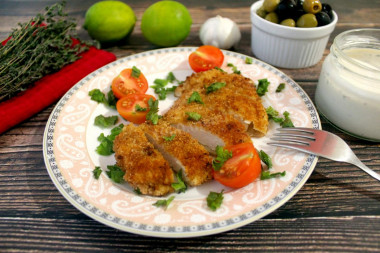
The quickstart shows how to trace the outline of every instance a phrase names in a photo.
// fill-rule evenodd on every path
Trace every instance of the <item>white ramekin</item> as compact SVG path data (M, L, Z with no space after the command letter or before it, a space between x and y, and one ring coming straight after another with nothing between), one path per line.
M273 23L264 19L256 14L256 11L263 5L263 0L253 3L250 10L252 26L251 33L251 45L253 54L258 58L274 66L285 68L304 68L314 65L320 61L322 57L330 35L334 29L338 20L338 18L335 12L333 12L333 21L329 24L324 26L312 28L302 28L285 26Z

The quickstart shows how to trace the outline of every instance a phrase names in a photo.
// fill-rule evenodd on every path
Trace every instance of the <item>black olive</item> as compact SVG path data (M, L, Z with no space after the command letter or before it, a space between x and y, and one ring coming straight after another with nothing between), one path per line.
M329 4L323 3L322 6L322 11L328 14L331 20L333 19L333 15L332 8Z
M323 26L328 24L331 23L331 19L328 14L322 11L320 12L316 14L315 14L318 24L318 26Z
M282 0L277 7L276 12L280 20L291 18L294 16L293 13L296 9L296 4L295 0Z

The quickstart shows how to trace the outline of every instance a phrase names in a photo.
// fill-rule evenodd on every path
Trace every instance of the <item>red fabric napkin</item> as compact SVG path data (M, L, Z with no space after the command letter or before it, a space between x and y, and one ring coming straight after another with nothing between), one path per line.
M34 85L15 97L1 103L0 104L0 134L27 119L59 99L74 85L86 76L97 69L117 59L116 56L109 52L92 47L89 50L81 54L82 57L76 61L63 67L60 71L48 75L37 81ZM3 45L8 41L6 40L2 42Z

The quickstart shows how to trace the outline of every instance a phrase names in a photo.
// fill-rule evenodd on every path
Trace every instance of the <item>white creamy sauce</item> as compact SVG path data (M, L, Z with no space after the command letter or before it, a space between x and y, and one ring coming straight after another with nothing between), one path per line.
M369 139L380 141L380 78L379 74L380 68L380 50L376 49L362 48L352 48L343 52L357 62L374 70L373 72L364 71L361 67L357 67L351 72L335 63L336 59L331 55L327 57L323 65L316 92L315 98L318 109L325 116L335 125L344 130L355 135Z

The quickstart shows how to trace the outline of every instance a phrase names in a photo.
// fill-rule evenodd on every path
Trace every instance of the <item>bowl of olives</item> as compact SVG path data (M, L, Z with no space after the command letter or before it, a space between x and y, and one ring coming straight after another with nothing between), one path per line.
M335 28L338 17L329 4L323 3L319 0L261 0L254 3L251 7L251 20L252 24L251 33L251 45L253 54L258 58L274 66L285 68L304 68L312 66L318 63L322 57L331 33Z

